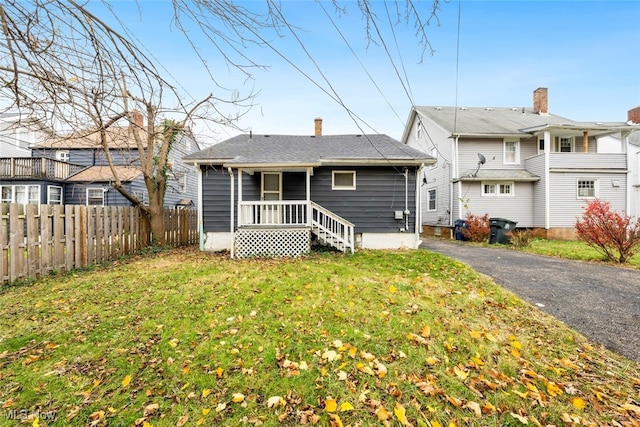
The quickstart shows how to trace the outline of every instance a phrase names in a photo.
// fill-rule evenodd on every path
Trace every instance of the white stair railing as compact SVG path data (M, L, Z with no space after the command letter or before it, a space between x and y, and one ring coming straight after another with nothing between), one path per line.
M344 252L348 250L352 253L354 252L354 224L319 205L315 202L311 202L311 206L312 216L311 214L312 229L320 242L334 247Z

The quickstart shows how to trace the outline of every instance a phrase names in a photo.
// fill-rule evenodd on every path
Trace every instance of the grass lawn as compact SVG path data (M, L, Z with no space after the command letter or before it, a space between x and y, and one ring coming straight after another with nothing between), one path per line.
M521 248L524 251L543 255L563 257L569 259L588 261L596 261L605 262L604 257L600 252L581 241L568 241L556 240L534 239L529 246ZM630 268L640 269L640 253L629 259L628 263L621 265Z
M640 365L603 349L459 263L427 251L363 251L346 256L328 252L297 259L267 260L234 260L189 249L168 251L6 289L0 295L0 425L14 426L25 417L31 425L158 426L228 425L417 426L638 425L640 421Z

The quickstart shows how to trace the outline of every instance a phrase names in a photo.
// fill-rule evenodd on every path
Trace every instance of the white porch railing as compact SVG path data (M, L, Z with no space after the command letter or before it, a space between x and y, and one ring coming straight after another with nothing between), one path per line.
M286 200L282 201L240 201L239 208L238 227L259 226L309 226L307 215L308 207L308 201L295 201Z
M313 202L311 202L312 212L311 218L312 220L312 230L317 236L319 241L323 243L328 244L344 252L348 250L354 253L354 224Z
M247 227L275 227L279 228L296 227L310 227L313 233L317 235L318 239L321 243L330 245L344 252L349 251L354 252L354 224L314 202L284 200L282 201L243 201L239 203L238 228Z

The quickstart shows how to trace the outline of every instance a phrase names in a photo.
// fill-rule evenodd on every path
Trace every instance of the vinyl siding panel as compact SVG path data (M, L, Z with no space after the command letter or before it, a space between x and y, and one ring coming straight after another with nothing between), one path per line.
M526 159L525 164L527 170L540 177L539 181L532 183L532 204L533 214L531 225L533 227L545 227L545 184L546 180L544 162L544 154L539 154Z
M626 154L622 153L550 153L550 168L553 169L569 168L567 169L591 169L626 169Z
M87 188L102 188L106 190L104 194L104 206L130 206L133 204L107 183L67 183L64 187L64 203L72 205L87 205ZM131 191L131 183L124 183L123 185L127 190Z
M550 172L550 227L574 227L576 220L583 214L583 209L589 201L588 199L578 199L577 194L577 179L595 179L598 183L597 198L611 203L611 209L617 211L624 211L626 207L626 173L605 173L555 172ZM618 181L619 187L613 185L614 180Z
M203 232L230 232L230 213L231 205L230 201L231 191L230 187L231 179L228 171L220 166L215 167L209 166L202 166L202 208ZM237 174L236 172L234 177L235 195L235 199L234 203L237 203ZM234 204L234 214L236 209Z
M462 182L462 189L463 208L462 217L468 212L478 216L482 216L486 213L491 217L504 218L518 222L517 227L531 227L533 223L533 183L527 182L515 182L514 187L513 196L483 196L481 192L481 183L477 182Z
M311 200L354 223L356 233L369 232L399 232L401 227L405 227L404 220L394 220L394 211L403 211L405 207L405 178L401 169L380 167L360 168L347 167L343 168L335 168L323 167L315 170L312 178L311 193ZM332 190L332 170L356 170L356 190ZM416 214L414 210L415 204L415 192L416 168L410 168L408 182L408 208L411 212L408 232L414 231Z
M422 118L423 127L419 135L417 127L418 120L415 120L410 131L408 145L412 147L431 154L435 146L436 165L423 169L423 176L428 182L420 187L421 195L421 202L422 224L441 225L450 223L450 216L448 212L452 198L451 187L452 174L451 161L453 157L453 139L449 138L449 134L429 120ZM428 211L428 192L431 188L436 190L436 211ZM422 183L422 177L418 178Z

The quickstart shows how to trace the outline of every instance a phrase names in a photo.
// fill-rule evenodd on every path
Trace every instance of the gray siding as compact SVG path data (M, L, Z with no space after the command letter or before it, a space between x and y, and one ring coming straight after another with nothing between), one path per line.
M405 179L401 168L384 167L356 168L335 168L323 167L315 170L312 178L311 193L311 200L352 222L355 226L355 233L368 232L399 232L400 228L405 227L404 220L394 220L394 211L405 209ZM356 190L332 190L332 170L356 170ZM416 168L410 168L408 182L408 208L411 212L408 232L414 231L416 214L415 209L415 192Z
M405 210L405 179L401 169L381 167L359 168L322 167L315 170L311 180L311 200L354 223L356 233L365 232L399 232L400 228L405 226L404 221L394 219L394 210ZM230 178L228 172L220 167L202 166L202 186L203 226L205 232L230 232ZM283 175L283 200L306 200L306 193L305 173L285 173ZM332 170L356 170L356 190L332 190ZM252 175L244 174L242 179L243 183L243 201L259 200L260 192L261 174L256 172ZM409 232L415 228L415 180L416 168L411 168L409 172L408 187L408 208L411 212L409 226ZM234 212L237 219L236 211L238 174L234 171L235 195Z
M462 182L463 208L466 211L462 213L462 218L469 212L475 215L480 216L487 214L491 217L504 218L518 222L517 227L531 227L533 223L533 199L534 187L533 183L527 182L515 182L513 196L481 196L481 183L477 182Z
M407 145L425 152L432 154L434 146L437 160L435 166L423 168L423 177L419 177L420 182L424 178L428 181L420 187L421 195L421 211L423 224L449 224L451 218L448 212L452 196L452 188L451 184L452 176L453 140L445 130L422 117L423 129L418 133L417 119L412 123L408 138ZM436 189L436 211L428 211L428 190Z
M578 199L577 194L577 179L596 179L598 183L598 198L604 201L610 202L611 209L620 212L625 210L626 198L626 173L598 173L590 172L586 173L570 172L551 172L550 177L550 227L574 227L576 220L583 214L583 209L590 200ZM617 188L613 184L614 179L620 184Z
M539 154L526 159L525 165L527 170L540 177L539 181L532 183L532 203L533 215L531 225L533 227L545 227L545 184L546 180L544 162L544 154Z
M64 203L72 205L86 205L86 188L102 188L106 190L104 194L104 206L131 206L132 204L114 188L107 183L66 183L64 189ZM131 188L131 183L124 183L123 186L130 191Z

